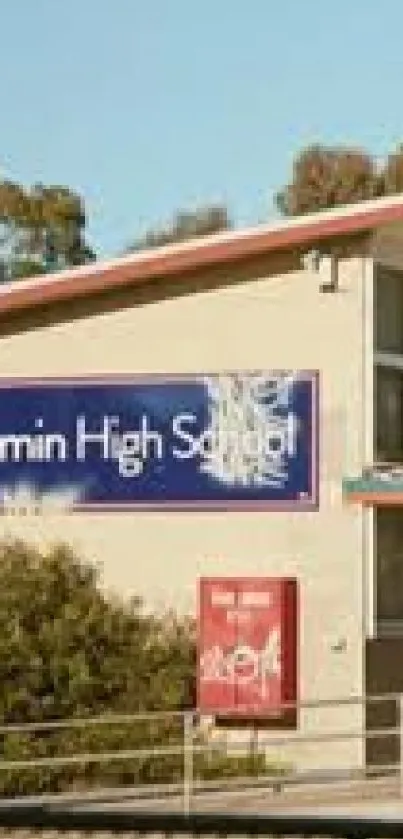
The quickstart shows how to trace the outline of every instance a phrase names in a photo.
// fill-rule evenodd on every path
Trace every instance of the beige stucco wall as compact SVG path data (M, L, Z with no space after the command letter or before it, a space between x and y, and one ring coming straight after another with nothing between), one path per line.
M320 295L318 275L300 271L136 308L112 312L2 338L0 354L0 376L72 375L86 373L137 373L203 371L224 368L320 368L320 512L305 513L240 513L151 513L5 518L0 524L1 530L41 540L66 539L88 558L103 562L105 584L127 593L142 593L150 606L174 606L186 610L194 610L197 578L201 575L295 575L299 578L301 611L300 694L305 699L362 694L362 633L367 592L363 592L363 523L361 510L342 506L341 476L358 471L372 444L372 427L364 422L363 391L371 399L371 360L364 361L363 341L370 345L371 261L357 258L340 263L340 293ZM350 710L304 712L301 719L303 732L317 725L332 728L361 725L362 714ZM362 746L357 742L332 746L334 760L360 760ZM313 761L329 763L329 749L315 746L309 751ZM331 650L341 640L347 645L344 653Z

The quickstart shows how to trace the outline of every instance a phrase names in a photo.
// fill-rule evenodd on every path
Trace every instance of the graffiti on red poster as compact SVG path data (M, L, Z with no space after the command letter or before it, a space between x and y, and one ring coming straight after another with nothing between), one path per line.
M210 578L200 580L199 618L198 703L201 710L208 711L258 714L278 710L284 702L293 700L289 688L295 676L286 670L294 667L295 650L286 649L295 639L295 616L289 595L290 587L295 591L294 581L268 578Z

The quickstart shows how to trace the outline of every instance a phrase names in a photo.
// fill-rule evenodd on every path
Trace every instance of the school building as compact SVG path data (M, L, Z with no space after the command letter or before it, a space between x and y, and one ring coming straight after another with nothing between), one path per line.
M234 617L206 612L212 650L226 659L224 636L235 632L231 667L254 689L241 700L267 709L248 670L255 629L239 629L240 614L246 624L255 603L264 629L265 602L272 628L276 614L290 646L277 648L275 697L304 702L403 690L403 466L403 309L403 198L394 196L247 230L227 232L0 287L0 532L46 544L64 539L85 558L102 563L104 585L128 595L141 594L148 608L173 608L196 615L202 585L216 586L217 610L231 603ZM311 747L312 762L361 764L366 758L364 705L301 709L292 723L301 733L362 727L362 739ZM222 685L203 693L223 707L223 670L210 668L210 679ZM280 581L294 585L292 603L281 615L281 590Z

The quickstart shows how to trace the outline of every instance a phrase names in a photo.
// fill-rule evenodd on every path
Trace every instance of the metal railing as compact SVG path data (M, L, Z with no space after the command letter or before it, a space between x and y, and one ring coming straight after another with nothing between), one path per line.
M65 837L70 831L104 834L168 834L172 836L219 835L380 837L403 836L403 698L399 693L368 697L341 697L288 704L277 710L295 710L298 725L292 730L273 730L258 723L245 730L239 722L236 728L207 726L199 711L112 715L0 725L0 781L4 794L0 801L0 837L23 827L25 839L29 831L56 831ZM13 783L24 780L19 794L12 793ZM389 814L384 809L388 798L393 806ZM109 784L120 775L120 783ZM109 771L117 765L118 773Z
M272 730L258 722L246 729L241 722L234 728L210 726L207 731L199 711L111 715L100 717L0 725L0 787L4 801L26 802L125 802L136 810L158 801L186 815L217 802L229 807L236 798L237 807L247 808L249 800L261 797L265 804L278 805L280 795L301 799L308 794L330 799L341 794L353 796L358 789L362 796L369 784L372 793L383 794L386 790L403 799L403 701L399 693L369 697L342 697L288 704L281 709L297 711L298 726L291 730Z

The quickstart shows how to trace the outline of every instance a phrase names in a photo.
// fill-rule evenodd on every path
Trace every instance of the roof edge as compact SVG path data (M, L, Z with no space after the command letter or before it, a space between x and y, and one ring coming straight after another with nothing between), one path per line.
M403 221L403 195L365 201L339 208L322 211L251 228L226 231L182 242L137 252L106 261L64 270L56 273L5 283L0 286L0 314L92 294L124 285L149 282L170 275L181 275L189 271L281 250L299 248L327 239L363 233L397 221Z

